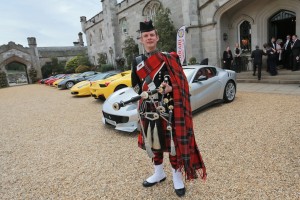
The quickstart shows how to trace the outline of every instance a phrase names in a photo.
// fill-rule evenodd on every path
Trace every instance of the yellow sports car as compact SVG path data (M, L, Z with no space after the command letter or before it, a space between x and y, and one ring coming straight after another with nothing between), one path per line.
M112 93L122 88L127 87L131 87L131 70L127 70L129 71L126 71L116 75L104 80L95 82L91 85L90 89L92 96L96 99L100 99L104 100L109 97Z
M56 80L54 83L53 81L53 86L57 88L58 87L58 83L62 81L63 80L65 79L60 79Z
M91 94L90 90L91 82L96 81L102 80L108 78L117 74L119 72L113 71L109 71L111 72L106 72L100 73L84 81L82 81L74 85L71 89L71 94L72 94L76 96L90 96Z

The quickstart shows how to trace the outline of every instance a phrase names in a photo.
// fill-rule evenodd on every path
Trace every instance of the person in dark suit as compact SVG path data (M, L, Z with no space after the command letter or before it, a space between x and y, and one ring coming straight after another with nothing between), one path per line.
M256 49L252 51L251 57L253 60L253 75L254 77L256 73L256 69L257 67L258 76L258 80L261 80L261 73L262 61L262 57L264 54L263 50L259 49L259 47L260 46L256 45Z
M276 38L274 37L272 37L270 43L268 44L271 48L276 49Z
M229 46L228 46L224 52L223 53L223 57L224 69L231 69L231 66L233 59L232 53Z
M291 46L292 54L293 62L293 66L292 71L296 71L299 70L300 58L300 41L297 37L297 35L293 35L292 37L293 43Z
M286 40L283 46L283 64L284 68L289 69L291 69L292 63L292 56L291 51L292 53L291 46L292 43L290 35L287 35Z
M276 76L277 74L277 70L276 66L277 60L276 49L272 48L272 46L268 45L266 45L264 53L268 56L267 61L269 69L269 72L271 76Z
M268 44L269 47L276 50L276 38L274 37L273 36ZM274 56L273 54L272 56L275 60L276 61L275 65L277 66L278 62L278 56L276 52ZM270 65L268 61L270 60L268 58L267 63L267 72L270 72Z

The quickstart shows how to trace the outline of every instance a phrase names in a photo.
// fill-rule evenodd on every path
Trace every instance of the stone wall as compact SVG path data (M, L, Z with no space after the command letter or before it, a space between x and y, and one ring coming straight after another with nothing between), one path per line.
M37 47L40 65L43 66L46 62L50 62L51 60L51 58L57 58L59 62L66 62L72 58L78 55L87 55L87 47L77 46L72 46L68 47Z
M122 52L122 44L127 37L131 37L138 43L137 37L138 35L136 31L139 29L139 22L145 20L146 16L143 15L143 11L148 4L152 2L158 2L164 7L168 7L172 12L171 18L174 24L177 29L184 25L187 27L188 31L186 37L186 49L187 61L191 56L196 57L198 62L204 58L209 58L209 64L220 65L223 52L227 45L233 49L235 44L239 39L239 26L245 19L251 23L252 39L251 46L253 50L256 44L261 45L268 41L268 21L270 17L280 10L289 10L296 13L296 34L300 35L300 7L299 0L263 0L187 0L183 1L177 0L125 0L118 4L115 0L110 1L106 0L102 0L103 7L103 11L86 21L85 17L81 17L81 22L83 30L86 35L86 40L89 41L88 46L88 53L91 61L95 63L98 57L97 53L105 53L110 56L109 50L112 46L113 57L121 56ZM120 25L114 21L119 21L123 18L126 18L128 25L128 29L126 34L122 33ZM224 41L223 36L224 32L228 35L228 39ZM102 30L103 39L100 36L100 30ZM140 45L140 53L143 49ZM114 27L110 26L114 23Z

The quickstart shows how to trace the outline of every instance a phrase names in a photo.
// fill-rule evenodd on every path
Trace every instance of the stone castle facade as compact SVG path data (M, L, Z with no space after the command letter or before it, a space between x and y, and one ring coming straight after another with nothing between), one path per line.
M8 44L0 46L0 71L6 72L7 77L9 77L6 67L9 63L16 62L21 64L25 66L25 74L27 81L25 82L31 83L32 81L28 75L29 69L32 68L36 69L37 73L37 78L42 78L41 67L47 62L51 62L51 58L56 58L60 61L67 61L72 58L78 55L83 54L87 55L87 49L84 45L82 35L82 33L78 33L78 42L74 42L74 46L58 47L38 47L37 45L36 38L32 37L27 38L28 43L28 47L25 47L19 44L15 44L14 42L9 42Z
M286 34L296 34L300 35L300 20L295 20L300 18L300 4L299 0L183 0L124 0L118 4L116 0L101 0L103 10L90 19L83 16L80 19L83 31L86 37L88 53L91 62L97 65L97 60L100 54L106 54L108 63L114 64L116 58L123 57L123 43L127 37L132 37L139 45L138 37L139 22L145 20L154 19L155 13L162 7L171 9L171 18L176 29L180 28L183 24L187 27L186 42L186 58L195 57L198 62L204 58L209 58L209 64L216 65L220 65L223 52L227 46L234 48L235 43L239 43L245 54L249 53L257 44L261 47L273 36L284 40ZM140 54L144 49L139 44Z

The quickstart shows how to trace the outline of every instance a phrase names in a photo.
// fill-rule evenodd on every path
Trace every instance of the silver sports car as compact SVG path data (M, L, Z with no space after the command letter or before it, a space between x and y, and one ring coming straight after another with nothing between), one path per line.
M193 113L206 107L216 103L224 102L228 103L234 100L236 93L236 73L231 70L225 70L214 66L204 65L191 65L189 66L184 66L183 69L189 83L190 88L191 100L191 105ZM132 88L124 88L119 90L114 93L104 102L102 110L103 114L102 120L104 124L109 124L115 126L115 129L128 132L133 132L138 128L138 124L137 103L133 103L120 108L120 110L115 110L112 105L117 102L123 101L124 102L138 95Z

